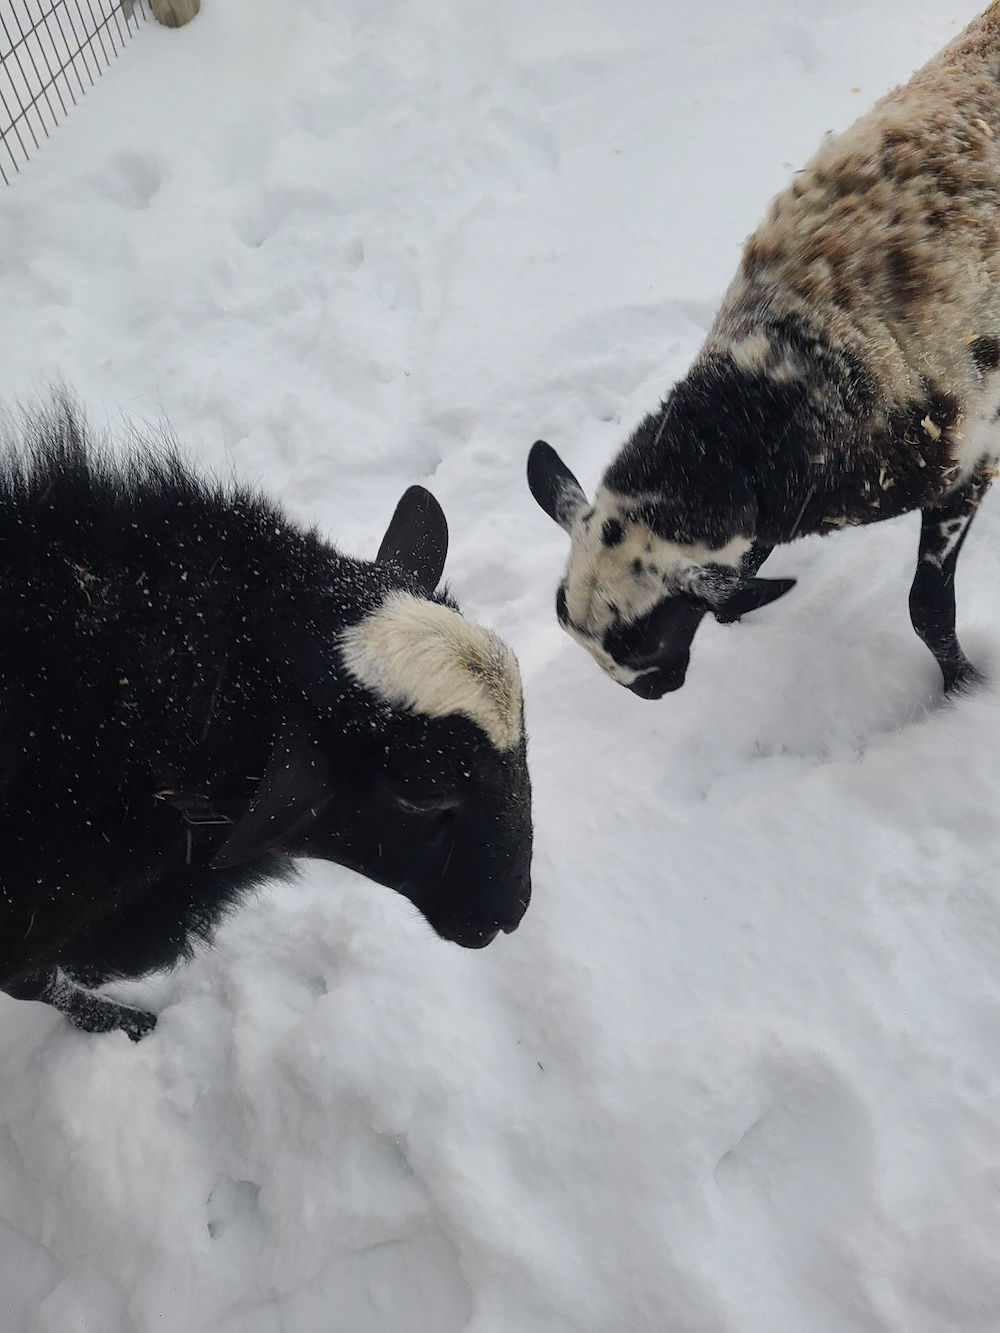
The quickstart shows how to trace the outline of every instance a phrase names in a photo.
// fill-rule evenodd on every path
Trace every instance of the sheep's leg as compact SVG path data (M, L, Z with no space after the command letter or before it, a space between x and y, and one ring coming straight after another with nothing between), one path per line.
M2 990L14 998L39 1001L50 1004L64 1014L77 1027L88 1032L105 1032L119 1029L127 1033L131 1040L138 1041L156 1026L156 1016L100 996L71 980L60 967L23 976L2 986Z
M65 963L62 968L63 973L73 982L88 990L92 990L97 988L113 978L114 973L88 964Z
M990 483L990 478L982 472L975 473L967 486L953 495L940 507L923 510L917 567L909 597L910 616L915 631L934 655L942 671L946 693L974 683L981 677L965 656L956 636L954 579L958 556L980 502Z

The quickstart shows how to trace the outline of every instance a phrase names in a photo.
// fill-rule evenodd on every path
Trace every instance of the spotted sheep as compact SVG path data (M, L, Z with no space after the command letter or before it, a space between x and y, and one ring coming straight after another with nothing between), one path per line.
M937 659L948 691L977 679L955 635L954 575L959 552L997 464L1000 393L1000 4L995 3L905 85L888 94L846 132L828 140L780 196L745 246L738 270L697 359L656 412L644 419L614 459L591 503L555 450L540 440L529 454L528 481L537 502L572 536L571 557L556 599L558 619L612 677L641 697L654 699L684 684L694 633L705 614L729 622L784 595L795 580L758 578L757 571L776 545L921 510L918 562L908 601L913 627Z
M199 481L171 452L152 447L116 463L94 445L70 403L60 401L31 420L20 443L0 458L0 989L17 998L47 1001L88 1032L121 1028L137 1041L156 1019L94 990L109 978L131 977L174 963L255 885L286 874L296 858L319 858L344 865L404 895L442 938L475 949L516 928L529 902L532 825L520 678L515 657L497 635L464 619L448 593L437 590L448 545L445 517L427 490L412 487L399 503L374 563L351 558L289 522L275 506L253 491Z

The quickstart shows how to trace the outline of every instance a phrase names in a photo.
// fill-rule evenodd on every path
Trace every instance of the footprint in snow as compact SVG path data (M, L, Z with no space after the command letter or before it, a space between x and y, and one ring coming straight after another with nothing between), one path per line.
M841 1333L881 1333L885 1326L869 1286L863 1258L882 1220L874 1186L877 1168L875 1132L868 1111L845 1074L816 1053L771 1055L761 1072L767 1095L766 1107L717 1163L714 1173L723 1224L730 1223L760 1290L796 1289L808 1305L818 1291L838 1293L839 1319L847 1309L857 1312L862 1322L841 1324Z
M260 1187L250 1180L234 1180L225 1175L217 1182L207 1200L206 1227L211 1238L216 1241L235 1235L241 1246L262 1231L264 1225L259 1208Z
M264 190L251 206L233 220L234 230L247 247L258 248L285 229L289 224L318 214L328 219L338 216L339 210L334 195L325 189L309 186L297 186L289 184Z
M94 184L97 191L107 199L128 210L141 210L149 207L163 183L163 167L158 157L151 153L123 150L109 156L106 170L94 178Z

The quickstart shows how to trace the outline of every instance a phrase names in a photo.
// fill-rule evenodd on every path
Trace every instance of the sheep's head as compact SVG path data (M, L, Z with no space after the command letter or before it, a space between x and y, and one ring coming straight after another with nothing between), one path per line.
M450 600L436 593L447 549L447 524L431 494L414 486L401 500L379 551L374 571L382 594L368 611L338 634L329 685L311 690L315 715L278 740L256 797L215 860L218 865L234 864L268 851L333 860L392 888L410 900L439 935L469 948L487 946L499 931L513 932L529 904L532 821L520 676L515 656L496 634L464 619Z
M758 579L750 575L752 540L736 534L719 546L673 541L659 534L663 501L660 496L621 494L603 485L592 504L554 449L540 440L533 446L528 459L528 485L541 508L570 534L572 547L565 575L556 595L559 624L590 652L609 676L642 698L657 699L684 684L693 636L706 613L729 622L776 599L794 585L794 579Z

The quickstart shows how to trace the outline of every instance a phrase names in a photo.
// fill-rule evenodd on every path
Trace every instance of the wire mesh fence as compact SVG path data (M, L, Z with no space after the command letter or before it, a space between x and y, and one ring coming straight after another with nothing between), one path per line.
M92 85L148 17L147 0L0 0L0 181L8 183Z

